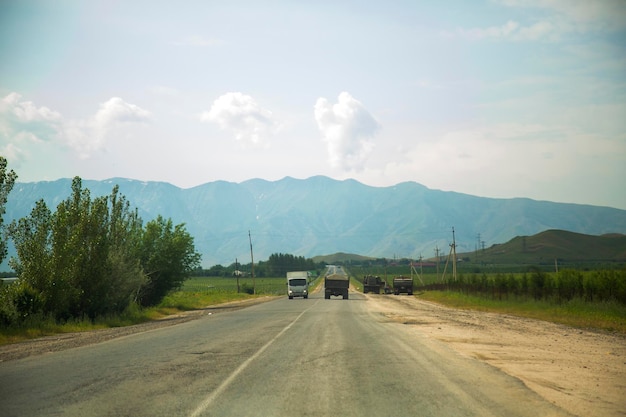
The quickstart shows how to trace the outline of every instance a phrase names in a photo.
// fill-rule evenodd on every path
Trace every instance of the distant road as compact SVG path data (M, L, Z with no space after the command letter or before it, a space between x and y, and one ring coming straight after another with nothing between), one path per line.
M0 415L5 417L20 416L357 416L561 416L569 415L542 399L519 381L482 362L458 355L444 344L405 330L408 326L399 325L369 311L367 297L352 291L349 301L336 298L324 301L322 293L312 294L308 300L284 298L235 311L214 314L177 325L124 337L94 345L0 363Z

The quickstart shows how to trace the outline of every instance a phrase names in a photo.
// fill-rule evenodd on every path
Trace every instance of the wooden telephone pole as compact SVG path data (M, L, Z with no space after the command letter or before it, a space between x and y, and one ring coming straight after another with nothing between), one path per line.
M453 238L453 242L450 246L450 252L447 259L442 276L442 282L445 278L445 276L448 264L451 257L452 257L452 260L453 278L455 282L457 278L456 257L456 250L455 235L454 226L452 229Z
M253 281L253 294L256 294L255 278L254 271L254 266L253 251L251 237L250 230L249 232L249 240L250 244L251 260L251 273Z

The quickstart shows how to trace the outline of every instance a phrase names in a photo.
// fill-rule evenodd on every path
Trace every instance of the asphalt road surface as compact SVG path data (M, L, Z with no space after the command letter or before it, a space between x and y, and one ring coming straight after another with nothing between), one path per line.
M407 331L406 327L369 311L367 297L351 291L349 300L334 298L324 301L323 293L311 294L308 300L283 298L239 310L209 315L177 325L115 339L103 343L0 363L0 415L5 416L360 416L564 416L569 415L544 400L519 381L480 361L460 356L441 342Z

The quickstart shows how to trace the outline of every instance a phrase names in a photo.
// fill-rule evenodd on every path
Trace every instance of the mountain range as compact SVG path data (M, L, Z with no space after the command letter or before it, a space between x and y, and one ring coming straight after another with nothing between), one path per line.
M342 252L380 258L432 258L437 250L446 255L454 238L457 252L468 252L506 242L517 236L533 235L551 228L592 235L626 232L626 211L614 208L533 200L526 198L496 199L430 189L416 182L404 182L390 187L372 187L353 180L335 180L321 175L305 179L284 178L277 181L253 179L239 183L216 181L186 189L162 182L144 182L130 179L116 178L101 181L83 180L83 188L89 189L92 197L110 194L114 184L119 185L120 191L146 222L160 215L171 219L175 224L184 223L188 232L193 236L204 267L220 264L243 263L268 259L272 253L285 253L307 257ZM58 203L70 196L72 179L60 179L55 181L16 183L6 205L5 224L28 215L38 199L43 199L53 212ZM0 270L7 270L6 259Z

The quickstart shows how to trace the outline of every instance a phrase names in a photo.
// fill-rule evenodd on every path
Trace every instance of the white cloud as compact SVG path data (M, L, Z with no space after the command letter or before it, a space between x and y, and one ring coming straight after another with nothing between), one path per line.
M342 92L338 97L338 102L333 105L325 98L319 98L314 107L314 116L324 141L326 141L330 166L339 167L357 171L362 170L366 161L374 146L371 138L378 130L380 125L361 103L346 92Z
M553 24L549 22L545 21L540 21L530 26L520 28L514 35L513 38L516 40L527 40L531 41L536 40L556 37Z
M14 167L19 167L23 161L27 160L27 153L25 152L19 147L12 143L8 143L8 144L0 149L0 154L4 156L8 160L9 160Z
M94 122L97 127L103 129L107 129L123 123L146 122L150 117L150 113L147 111L133 104L126 102L118 97L114 97L100 105L100 109L96 114L94 118Z
M21 101L21 96L16 93L11 93L0 101L0 139L8 144L3 150L11 153L18 159L27 152L26 149L34 143L45 141L49 142L56 141L74 150L83 158L89 157L92 152L101 149L104 145L107 133L114 128L126 124L132 124L149 120L150 116L149 112L133 104L128 103L118 97L114 97L101 104L100 108L94 116L88 119L80 120L65 120L61 114L46 107L38 107L29 101Z
M493 26L485 28L470 28L472 29L457 28L455 35L461 38L477 41L487 39L521 41L535 41L543 39L552 40L558 39L560 33L570 30L564 29L565 25L562 23L558 24L548 21L542 20L528 26L523 26L519 23L515 21L510 20L501 26ZM454 35L447 34L449 37Z
M22 96L18 93L12 92L0 101L0 136L3 141L8 141L12 138L28 138L35 141L49 139L50 135L56 132L62 119L61 115L57 112L53 111L46 107L37 107L30 101L25 101L21 100Z
M215 100L210 110L202 113L201 120L217 124L221 129L232 131L236 140L244 144L257 145L264 145L277 128L277 124L273 121L272 112L260 106L251 96L238 92L230 92L221 96Z
M593 1L585 0L498 0L502 4L511 7L542 10L558 14L562 18L566 20L579 31L598 30L621 30L626 28L626 6L623 0L597 0Z
M519 24L513 21L509 21L500 27L494 26L486 28L473 28L468 30L461 28L457 29L457 33L462 37L471 39L476 40L487 38L502 38L510 36L513 33L519 28Z
M80 158L87 158L94 152L100 150L104 147L108 133L119 126L146 122L150 120L151 115L148 111L143 109L136 105L129 103L118 97L113 97L105 102L101 103L98 111L94 116L86 120L69 121L64 124L63 129L63 137L69 146L79 153Z
M535 20L532 24L524 25L511 19L502 25L483 28L457 28L456 33L444 32L444 37L457 37L473 40L494 39L520 41L557 40L566 35L596 31L617 31L626 29L626 4L621 0L600 0L596 1L580 0L500 0L499 3L509 7L526 9L529 16L533 16Z

